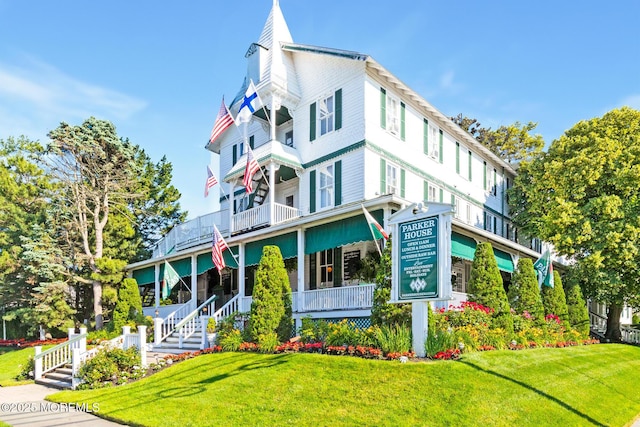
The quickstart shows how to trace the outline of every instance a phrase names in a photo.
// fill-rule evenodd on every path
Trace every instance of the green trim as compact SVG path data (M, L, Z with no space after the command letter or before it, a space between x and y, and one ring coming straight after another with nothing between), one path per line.
M495 248L493 248L498 267L501 270L512 274L515 270L513 260L510 254Z
M443 132L444 131L440 130L439 135L439 161L442 165L443 161Z
M342 247L336 247L333 252L333 283L334 287L342 287L342 280L343 276L342 272L343 268L342 263Z
M400 196L404 198L405 196L405 186L406 174L405 169L400 169Z
M310 105L310 141L314 141L316 138L316 104L315 102Z
M335 93L335 127L334 125L335 130L337 130L341 129L342 125L342 89L338 89Z
M473 155L471 150L468 150L468 180L471 181L472 181L472 169Z
M488 162L484 161L483 176L483 188L486 192L487 188L487 163Z
M423 200L424 202L428 202L429 197L428 196L428 190L429 186L428 181L423 181Z
M169 263L180 277L186 277L191 275L191 257L178 260L169 262ZM164 279L163 278L165 267L164 263L160 264L158 281L160 281Z
M336 151L304 164L301 165L305 169L312 167L327 161L338 157L344 154L355 150L363 147L367 144L365 140L361 141L353 144Z
M386 129L386 91L384 88L380 88L380 126L384 129Z
M255 136L253 135L252 134L249 138L249 145L252 150L254 149L255 140Z
M232 147L232 165L235 165L237 161L237 146L235 143Z
M339 160L335 162L334 169L334 206L338 206L341 205L342 183L342 162L343 161Z
M439 190L439 202L442 203L443 203L444 193L443 189L441 187Z
M425 119L427 118L423 119L423 151L425 155L428 155L429 146L428 133L429 123L427 119Z
M316 210L316 171L314 170L310 172L310 193L309 195L310 197L309 201L310 205L310 213L314 213Z
M467 236L452 232L451 237L451 256L462 258L471 261L473 261L477 244L475 240Z
M460 143L456 141L456 173L459 174L460 172Z
M401 107L401 112L400 117L401 115L400 132L400 136L402 141L405 141L405 122L406 110L406 106L402 101L400 105Z
M380 194L386 194L386 161L384 158L380 158Z

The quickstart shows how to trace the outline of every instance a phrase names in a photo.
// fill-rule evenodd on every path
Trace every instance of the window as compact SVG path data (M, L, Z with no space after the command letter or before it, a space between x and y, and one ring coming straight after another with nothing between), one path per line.
M333 284L333 249L329 249L320 252L319 261L320 282L323 284Z
M495 183L496 177L496 171L494 168L492 173L489 171L487 174L487 186L486 190L491 194L495 196L496 194L496 181Z
M428 192L428 201L431 202L435 202L437 201L438 193L438 188L432 185L429 185Z
M292 207L294 207L294 196L292 195L290 195L285 197L285 206Z
M466 213L465 222L470 224L471 222L471 205L472 204L468 203L466 205Z
M292 130L285 133L285 145L292 147L293 147L293 130Z
M324 169L320 171L319 188L320 204L320 208L324 208L328 207L333 206L334 196L334 177L333 172L334 168L333 165L329 165Z
M248 209L249 205L249 198L247 193L245 193L239 198L234 199L235 209L235 213L239 213L244 211Z
M387 100L387 106L386 110L387 114L387 128L390 133L397 135L400 133L400 106L398 100L388 95Z
M495 233L497 222L497 218L493 215L486 212L485 211L484 218L484 229L493 233Z
M395 165L387 164L386 173L386 194L399 194L399 188L398 169Z
M451 197L451 202L454 212L454 216L459 219L460 217L459 200L459 198L452 194Z
M319 102L319 114L320 136L325 135L325 134L334 130L334 96L332 95L324 99Z
M244 154L244 142L240 142L238 145L238 155L241 156Z
M429 151L428 155L435 159L439 159L440 155L439 150L441 133L437 127L430 124L429 127Z

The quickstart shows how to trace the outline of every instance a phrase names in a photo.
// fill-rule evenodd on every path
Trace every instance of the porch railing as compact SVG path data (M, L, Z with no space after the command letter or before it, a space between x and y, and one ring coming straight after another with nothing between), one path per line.
M228 301L225 305L215 312L213 316L217 322L218 322L232 314L239 311L240 304L241 298L239 294Z
M629 326L621 326L622 341L627 343L634 344L640 344L640 330L634 328Z
M40 345L35 347L34 367L34 375L35 379L39 379L46 373L66 364L71 364L74 349L78 349L81 353L86 351L86 342L87 332L86 328L82 328L79 334L75 334L71 328L69 332L69 340L59 344L43 352Z
M606 331L607 325L607 320L606 316L603 316L597 313L590 311L589 313L590 323L591 329L601 333Z
M170 314L160 322L158 322L160 327L160 342L165 340L169 336L177 329L177 325L185 318L190 314L192 305L189 303L185 303L184 305Z
M270 212L269 203L264 204L259 206L239 213L233 216L233 224L232 231L240 231L261 226L277 224L297 218L301 215L300 211L296 208L276 203L274 205L274 216L273 220L270 220Z
M215 308L215 304L214 302L217 296L213 295L183 319L175 326L175 330L178 331L179 341L179 348L183 348L183 342L199 330L204 334L205 332L202 327L202 322L199 315L206 311L207 314L214 312Z
M372 284L305 291L302 296L302 306L297 308L299 312L320 311L346 309L358 309L369 308L373 306L373 292L376 286Z

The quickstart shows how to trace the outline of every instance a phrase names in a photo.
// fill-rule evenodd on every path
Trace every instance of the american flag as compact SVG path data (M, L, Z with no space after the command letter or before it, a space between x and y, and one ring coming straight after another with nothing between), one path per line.
M211 144L231 126L234 122L233 118L228 109L224 101L224 97L223 97L221 106L212 129L211 134L209 141L209 144Z
M206 182L204 196L207 197L209 193L209 189L213 188L217 183L218 185L218 181L209 166L207 166L207 180Z
M250 193L253 191L252 184L253 176L261 169L253 154L253 152L249 146L247 146L248 151L247 154L247 161L244 174L243 183L247 192Z
M223 254L224 250L229 249L225 241L215 225L214 223L214 228L212 248L212 260L219 272L224 268L225 268L225 264Z

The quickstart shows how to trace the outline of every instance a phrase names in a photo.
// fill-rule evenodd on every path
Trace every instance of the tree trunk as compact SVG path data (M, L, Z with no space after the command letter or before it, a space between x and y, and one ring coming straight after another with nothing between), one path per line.
M97 330L102 329L103 325L103 318L102 295L102 283L99 281L93 281L92 285L93 291L94 302L95 328Z
M608 308L607 323L607 329L605 334L605 338L612 342L622 342L622 337L620 327L620 318L623 309L623 305L619 303L611 303Z

